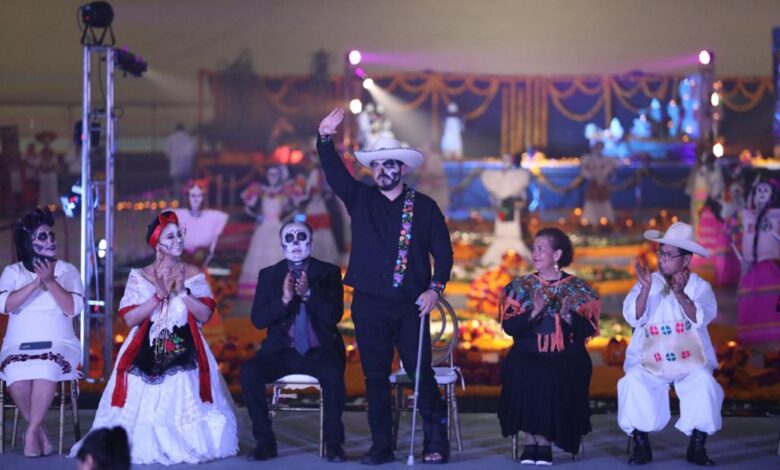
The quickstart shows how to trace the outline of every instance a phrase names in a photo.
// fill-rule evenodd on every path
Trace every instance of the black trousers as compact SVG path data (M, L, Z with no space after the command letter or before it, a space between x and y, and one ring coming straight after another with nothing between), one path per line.
M420 323L418 307L412 301L392 302L380 300L355 292L352 305L352 317L355 325L357 342L366 383L368 406L368 417L373 443L380 445L390 442L392 425L391 387L389 381L394 353L394 346L398 351L405 370L413 382L416 368ZM431 364L431 346L428 320L426 316L422 351L418 408L423 418L425 452L449 453L446 431L446 406L441 396Z
M258 444L276 442L271 426L266 395L266 385L286 375L293 374L305 374L316 378L322 387L324 407L324 439L326 443L335 443L340 444L344 442L344 429L341 419L345 402L344 366L335 353L321 348L312 348L303 355L291 348L273 352L267 352L261 349L241 367L240 378L243 397L253 424L253 435Z

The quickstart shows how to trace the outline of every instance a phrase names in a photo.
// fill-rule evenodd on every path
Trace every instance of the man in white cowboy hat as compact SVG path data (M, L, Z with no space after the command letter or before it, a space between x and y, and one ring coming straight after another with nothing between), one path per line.
M717 361L706 326L717 316L717 305L714 293L709 283L688 269L694 254L707 257L709 252L694 240L693 228L685 222L674 223L664 234L654 229L644 233L645 238L658 243L658 272L651 273L637 262L636 269L637 282L624 301L623 316L634 331L624 362L625 375L618 383L618 422L621 429L633 437L634 447L629 464L646 464L653 460L648 433L662 430L670 419L669 400L669 384L673 384L680 403L680 417L674 427L690 437L686 460L697 465L710 466L715 464L707 455L705 446L707 436L716 433L722 426L721 407L724 396L722 389L711 373L717 366Z
M431 198L402 184L402 176L423 164L423 154L418 150L401 146L397 140L387 137L378 138L372 148L354 152L358 161L371 170L376 186L369 186L354 179L347 170L332 141L343 118L343 110L337 108L321 121L317 146L321 164L329 185L344 203L351 217L352 249L344 283L353 287L352 316L366 384L369 422L373 444L362 460L363 464L379 464L394 461L390 385L389 381L395 346L404 365L413 369L407 371L412 377L417 363L418 339L422 333L423 345L421 357L419 409L423 417L424 440L423 458L426 463L444 463L450 458L446 427L446 409L435 380L431 364L431 349L427 323L424 331L420 332L420 317L428 314L434 308L450 276L453 260L453 253L448 229L442 212ZM435 260L432 276L430 259L431 254Z

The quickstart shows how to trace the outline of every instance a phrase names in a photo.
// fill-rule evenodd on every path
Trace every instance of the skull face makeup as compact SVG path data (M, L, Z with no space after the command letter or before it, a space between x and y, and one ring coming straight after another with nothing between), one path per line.
M281 182L281 170L277 167L269 167L266 171L266 177L267 181L270 186L278 186Z
M297 264L303 261L309 257L311 253L312 243L312 234L307 225L297 222L291 222L283 226L280 235L281 243L285 258L290 261Z
M396 187L401 183L402 169L403 163L397 160L373 160L370 164L374 180L379 188L384 191L390 191Z
M56 255L56 237L52 227L48 225L40 225L32 235L32 247L35 254L41 257L52 258Z
M189 190L188 194L189 198L189 205L190 211L197 213L201 211L204 197L204 193L202 189L197 185L193 185L193 187Z
M174 223L170 223L165 226L160 234L159 240L157 244L158 249L163 253L167 255L177 257L182 254L183 248L184 235L178 225Z
M769 183L763 182L758 184L754 190L753 199L753 205L757 208L761 208L768 204L772 198L773 188Z

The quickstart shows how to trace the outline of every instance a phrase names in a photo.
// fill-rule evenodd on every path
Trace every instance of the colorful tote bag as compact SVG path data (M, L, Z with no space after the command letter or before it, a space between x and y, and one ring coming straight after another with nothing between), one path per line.
M664 323L650 323L643 327L645 337L642 349L642 364L646 370L671 382L682 378L695 369L706 365L706 359L700 336L694 329L690 321L686 319Z

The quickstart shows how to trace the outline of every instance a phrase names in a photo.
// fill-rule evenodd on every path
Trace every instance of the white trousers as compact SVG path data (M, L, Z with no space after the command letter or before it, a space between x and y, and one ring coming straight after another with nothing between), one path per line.
M621 429L628 434L635 430L646 432L654 432L662 430L670 419L669 394L669 383L640 367L631 367L618 382L618 423ZM714 378L710 369L701 368L674 382L675 391L680 401L680 417L674 426L688 436L696 429L711 435L722 428L721 408L724 397L723 389Z

